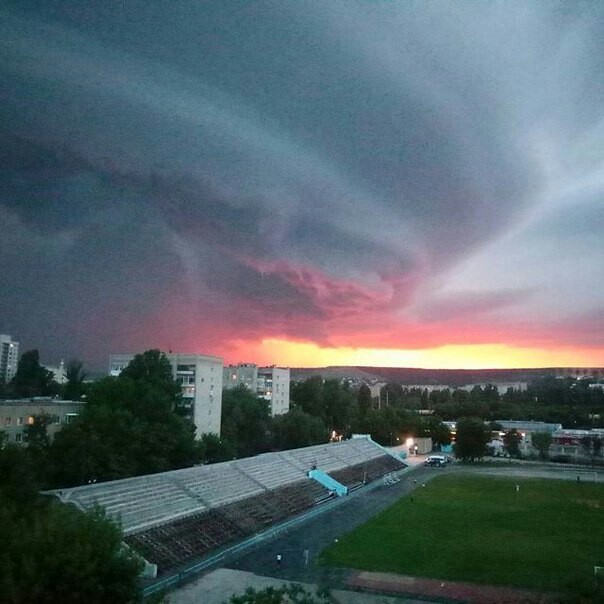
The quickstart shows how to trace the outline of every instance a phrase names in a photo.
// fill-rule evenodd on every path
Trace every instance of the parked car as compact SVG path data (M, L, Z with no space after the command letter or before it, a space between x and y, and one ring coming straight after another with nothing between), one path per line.
M447 462L445 456L437 455L433 455L428 457L424 465L436 467L441 467L445 466Z

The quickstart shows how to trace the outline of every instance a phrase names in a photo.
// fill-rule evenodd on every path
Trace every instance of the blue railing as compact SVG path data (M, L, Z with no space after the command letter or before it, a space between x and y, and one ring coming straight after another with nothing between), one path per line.
M343 496L348 494L348 488L344 485L343 485L327 474L317 469L313 469L308 472L308 476L312 479L318 482L329 490L335 492L339 496Z

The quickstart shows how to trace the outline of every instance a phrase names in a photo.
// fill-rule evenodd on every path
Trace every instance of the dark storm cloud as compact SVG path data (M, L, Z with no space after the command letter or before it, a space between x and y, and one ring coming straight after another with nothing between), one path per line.
M470 338L466 320L475 319L481 342L490 338L479 317L492 323L494 337L505 340L499 328L536 322L534 342L549 341L544 333L556 316L570 326L598 312L604 302L602 286L584 287L579 276L567 270L569 253L590 280L601 267L602 250L595 233L604 186L601 150L604 137L601 97L604 87L600 61L604 49L603 10L596 3L515 5L476 3L221 3L17 2L2 10L0 24L0 216L9 234L0 244L8 264L0 279L4 292L0 329L61 354L82 351L97 362L112 350L185 341L219 352L237 338L292 337L339 344L417 346L457 341Z

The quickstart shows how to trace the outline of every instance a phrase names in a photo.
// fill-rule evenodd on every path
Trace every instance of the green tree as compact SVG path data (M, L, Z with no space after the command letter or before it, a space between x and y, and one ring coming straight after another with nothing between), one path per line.
M6 604L53 603L135 603L139 598L138 576L143 563L122 545L121 529L106 519L101 511L85 514L74 507L61 504L53 498L38 496L42 482L41 469L29 448L8 444L0 449L0 582L0 600Z
M544 460L548 459L549 449L552 442L552 437L551 433L547 432L536 432L531 435L531 440L532 444L539 452L540 458Z
M25 442L27 442L29 451L46 451L50 444L50 438L48 432L48 428L52 423L52 417L44 413L42 414L37 414L33 416L33 422L27 425L24 430L25 438Z
M324 417L323 390L323 380L321 376L313 376L303 381L294 383L291 388L291 401L305 412L316 417Z
M597 457L601 455L603 440L602 442L602 438L596 436L592 438L592 445L593 455Z
M310 415L299 409L294 408L285 414L277 416L273 419L272 425L273 437L273 447L277 450L284 450L325 443L328 442L328 431L325 425L321 419Z
M115 378L108 377L93 384L88 394L87 403L79 417L57 434L51 447L51 458L56 486L72 486L96 480L109 480L191 466L196 462L195 425L174 412L176 395L174 388L167 387L157 380L134 379L121 376Z
M11 395L9 391L10 389L4 378L0 378L0 400L3 399L7 398Z
M335 430L344 434L349 433L351 424L358 412L358 405L357 398L347 384L342 384L336 379L324 380L319 376L313 376L304 381L293 384L291 391L291 397L292 405L299 408L306 413L322 420L330 431Z
M178 383L174 379L170 362L165 354L157 349L152 349L139 354L134 357L120 375L120 377L130 379L139 384L143 383L151 386L156 390L163 392L172 401L173 409L177 407L180 400L181 389Z
M423 421L423 427L418 436L424 436L432 438L433 445L448 445L451 443L452 437L450 430L447 425L443 423L440 419L434 416L430 416Z
M207 433L202 435L200 439L196 441L196 461L199 463L208 464L231 460L234 458L236 453L235 448L228 440L222 439L216 434L209 434Z
M504 433L503 440L505 449L511 457L520 457L520 444L522 437L520 433L514 428Z
M33 416L33 422L25 426L24 435L24 441L28 446L24 448L27 456L35 471L38 480L41 486L48 486L51 471L49 455L50 447L50 436L47 428L52 424L54 418L47 414L37 414Z
M329 430L335 430L342 433L347 431L350 422L352 409L356 407L356 400L353 392L346 388L337 380L326 380L323 385L323 411L319 416L323 421Z
M108 521L100 510L93 513L84 513L71 506L66 506L53 501L24 508L9 501L3 501L0 507L0 522L2 526L0 561L0 590L2 601L8 604L24 604L34 602L40 604L60 602L64 604L87 602L91 604L122 603L135 603L139 598L138 576L143 564L139 557L123 546L121 532L118 527Z
M26 448L12 443L4 444L0 449L0 501L11 501L17 508L27 506L36 499L40 486L40 470Z
M14 395L20 397L48 396L57 393L58 386L54 381L52 372L41 366L39 362L39 351L34 349L23 353L19 361L16 373L11 382L11 388Z
M84 381L86 377L86 373L83 368L83 363L76 359L71 359L66 364L65 369L66 383L63 390L63 399L68 400L79 401L82 397L85 391Z
M239 596L232 596L230 600L230 604L327 604L331 601L328 590L322 590L315 593L309 592L305 588L298 584L292 584L279 587L270 587L257 591L253 588L247 588L244 594Z
M486 446L489 441L490 436L490 432L482 419L469 417L462 418L457 422L456 431L455 456L465 461L474 461L483 457L486 451Z
M399 442L403 442L406 437L411 436L418 436L422 433L423 427L423 422L421 416L413 412L408 411L404 409L391 406L380 409L374 409L364 417L359 417L353 427L355 432L370 434L373 440L385 446L394 446Z
M364 415L371 410L373 405L372 402L371 390L364 382L360 387L358 391L357 397L359 412Z
M221 434L225 439L234 444L237 457L247 457L270 450L271 435L270 428L270 410L268 401L260 398L243 385L236 388L223 390L222 405Z
M405 398L405 393L401 384L390 382L381 388L380 397L381 401L379 406L384 407L392 406L397 407L401 406Z

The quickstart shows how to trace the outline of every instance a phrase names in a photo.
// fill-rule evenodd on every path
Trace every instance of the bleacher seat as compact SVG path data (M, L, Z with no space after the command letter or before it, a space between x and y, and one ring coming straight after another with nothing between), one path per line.
M240 460L237 463L238 468L255 481L259 483L267 489L271 489L300 480L305 474L299 467L292 463L284 456L273 453L270 453Z
M351 489L405 467L404 463L385 453L383 449L368 439L353 439L347 441L266 454L250 458L103 483L53 491L62 501L75 503L84 509L99 505L104 507L109 517L121 521L127 542L164 573L215 550L303 512L330 498L330 493L318 483L307 478L307 472L314 467L326 473Z
M188 469L179 471L178 475L174 478L188 491L206 503L210 507L216 507L263 491L264 487L256 482L244 472L240 470L235 462L227 462Z

